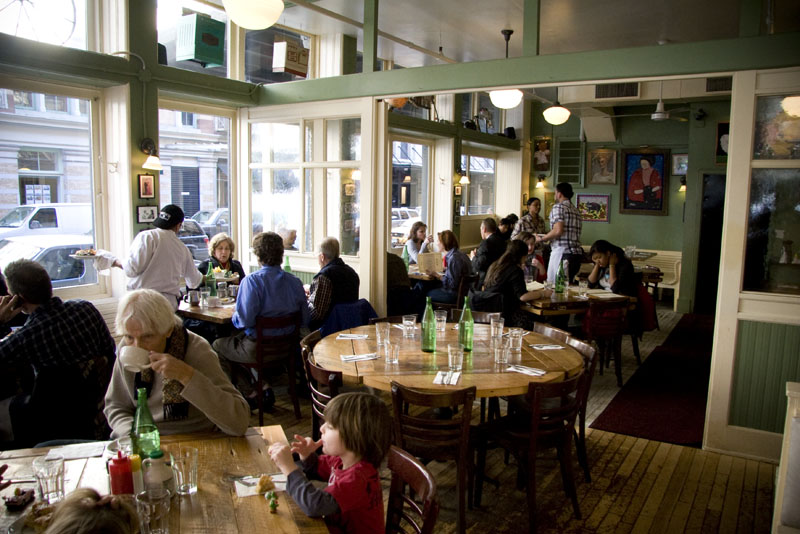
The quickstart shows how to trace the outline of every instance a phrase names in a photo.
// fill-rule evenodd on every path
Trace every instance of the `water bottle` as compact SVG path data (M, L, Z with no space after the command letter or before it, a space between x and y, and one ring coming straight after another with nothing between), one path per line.
M564 269L564 260L562 260L559 265L555 280L554 293L560 295L564 293L565 289L565 283L566 277Z
M144 460L142 464L143 468L143 477L145 490L162 488L168 490L172 496L176 491L175 479L172 467L168 463L167 459L161 449L156 449L150 453L150 457Z
M406 246L404 246L403 249L401 257L405 265L406 271L408 271L409 265L409 256L408 251Z
M133 452L146 458L152 451L160 449L160 436L147 404L147 393L145 388L138 388L138 401L131 433L133 448Z
M217 296L216 278L213 269L213 265L211 261L209 261L208 268L205 278L205 283L206 287L210 289L210 296Z
M473 342L474 322L468 302L469 297L465 297L464 302L464 307L459 322L459 342L463 347L463 351L472 351L473 347Z
M292 274L292 269L291 269L288 256L284 256L284 258L283 271L287 273Z
M426 306L422 320L422 351L427 352L434 352L436 348L436 322L432 304L431 297L426 297Z

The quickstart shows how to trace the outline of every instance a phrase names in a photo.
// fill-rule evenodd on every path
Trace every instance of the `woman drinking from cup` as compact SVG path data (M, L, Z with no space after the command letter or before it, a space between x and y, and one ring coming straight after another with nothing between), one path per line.
M199 271L204 275L208 272L209 262L213 268L219 268L223 271L229 271L237 276L239 281L246 275L240 262L234 259L235 245L232 239L225 233L218 233L210 240L208 245L210 258L200 263L198 267Z
M432 251L432 245L433 235L426 236L427 225L421 221L417 221L412 226L405 244L405 248L408 254L409 264L416 264L417 260L418 254Z

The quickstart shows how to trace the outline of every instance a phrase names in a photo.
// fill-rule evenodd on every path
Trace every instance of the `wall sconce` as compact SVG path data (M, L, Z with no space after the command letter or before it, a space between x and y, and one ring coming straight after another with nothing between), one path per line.
M159 159L155 143L151 138L145 138L140 143L140 150L145 154L149 156L141 167L145 169L162 171L163 167Z
M681 176L680 179L680 184L681 184L678 191L681 192L686 192L687 188L686 182L686 178L685 176Z
M463 173L460 178L459 183L459 185L469 185L470 183L470 181L466 173Z
M545 187L545 177L544 175L540 175L536 184L535 188L540 189Z
M411 183L412 179L410 175L405 175L404 180L403 178L403 183Z

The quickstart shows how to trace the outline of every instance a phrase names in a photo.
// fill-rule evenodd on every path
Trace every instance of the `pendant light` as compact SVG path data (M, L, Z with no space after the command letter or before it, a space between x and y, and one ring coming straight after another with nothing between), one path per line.
M543 112L544 119L550 124L555 125L560 125L566 122L569 118L571 113L568 109L560 105L557 99L553 105L545 109Z
M510 109L518 106L522 99L523 95L522 91L515 89L509 89L507 90L498 90L490 91L489 95L492 103L495 107L503 109ZM504 35L506 45L505 54L505 58L508 59L508 49L510 37L513 32L511 29L504 29L500 31Z
M282 13L284 8L284 4L283 0L221 0L227 15L236 25L249 30L261 30L269 27L276 23Z

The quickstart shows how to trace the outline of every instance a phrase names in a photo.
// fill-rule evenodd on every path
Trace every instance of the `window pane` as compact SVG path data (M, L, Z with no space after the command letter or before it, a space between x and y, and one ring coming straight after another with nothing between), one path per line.
M280 72L273 70L273 54L275 42L288 41L307 51L309 66L311 62L310 52L311 42L311 37L280 28L272 27L263 30L247 31L245 37L245 80L249 82L267 84L298 80L302 80L308 77L288 72Z
M391 185L392 203L392 217L391 240L393 248L403 244L407 238L414 222L421 220L427 222L427 211L429 182L428 145L394 141L392 147L392 181Z
M357 161L361 159L361 142L360 119L345 119L329 120L325 121L326 127L327 154L326 161Z
M360 180L354 180L356 169L327 169L327 222L326 235L337 237L340 242L340 251L342 255L358 255L359 247L360 221Z
M480 131L491 133L495 133L500 131L500 121L501 115L500 110L493 105L488 93L478 93L478 114L479 122L478 126Z
M800 232L800 223L797 216L800 211L800 169L753 169L750 192L750 209L748 227L743 286L743 290L800 295L800 251L795 243Z
M469 175L470 183L467 188L468 192L468 200L467 215L476 215L493 213L495 202L495 160L481 157L469 156Z
M253 163L300 163L300 127L298 123L256 123L252 125L251 140L251 157Z
M305 126L305 161L309 162L313 161L313 133L314 135L313 126L313 122L310 121L306 121Z
M461 124L463 125L465 121L473 119L472 113L472 101L473 93L466 93L459 95L462 102L461 119Z
M158 4L157 17L158 43L164 45L166 52L167 65L181 69L204 73L223 78L227 77L227 42L225 38L227 19L227 15L223 9L213 7L207 2L199 0L160 0Z
M313 251L313 227L312 223L313 207L313 171L310 169L305 169L305 199L304 203L305 217L305 237L302 239L303 243L303 251Z
M228 165L230 158L229 143L230 119L226 117L166 109L159 109L159 154L163 167L159 177L159 196L161 205L172 203L181 206L187 217L192 219L192 223L185 224L183 229L186 233L181 238L190 250L196 261L202 261L208 258L207 246L202 243L220 232L231 234L231 219L236 215L230 213L230 189ZM191 121L184 120L191 116Z
M45 95L45 107L46 111L63 112L67 112L67 98L54 95Z
M800 134L800 95L787 96L780 95L776 96L760 97L757 100L754 151L754 159L800 159Z
M3 2L0 8L0 32L40 42L84 50L87 50L87 33L86 29L87 9L85 0L28 0Z
M302 228L302 194L299 169L278 169L274 171L270 197L268 199L268 205L271 209L271 220L270 229L276 232L281 229L297 230Z

